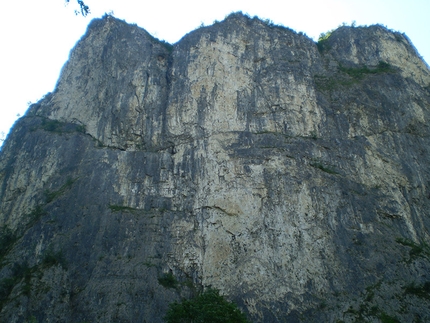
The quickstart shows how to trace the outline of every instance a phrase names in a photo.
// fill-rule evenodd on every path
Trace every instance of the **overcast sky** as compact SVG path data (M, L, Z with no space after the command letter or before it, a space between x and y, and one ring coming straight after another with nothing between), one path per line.
M37 102L45 93L53 91L61 69L68 58L69 52L84 33L91 19L100 17L105 13L109 13L130 23L135 23L159 39L174 43L187 33L195 29L202 24L209 25L215 20L222 20L231 12L240 11L266 19L304 33L316 40L320 34L345 23L350 24L355 21L357 25L369 25L378 23L396 31L404 32L412 41L426 61L430 63L430 0L277 0L226 0L211 1L183 0L146 1L142 0L85 0L92 13L87 17L75 16L74 10L78 8L75 0L71 0L69 5L65 7L65 0L11 0L2 2L2 18L0 22L1 43L0 58L0 82L1 94L0 121L0 139L2 139L17 118L25 113L29 102Z

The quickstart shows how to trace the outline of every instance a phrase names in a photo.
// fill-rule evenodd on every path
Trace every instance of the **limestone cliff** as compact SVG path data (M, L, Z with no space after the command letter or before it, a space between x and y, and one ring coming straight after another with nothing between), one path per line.
M244 310L253 322L430 322L430 128L430 71L406 36L380 26L340 28L318 45L305 35L240 14L231 14L225 21L190 32L173 46L159 41L143 30L109 16L91 23L87 32L72 51L53 93L49 93L18 121L0 153L0 222L2 229L0 252L0 322L15 322L161 322L169 303L209 286L215 287Z

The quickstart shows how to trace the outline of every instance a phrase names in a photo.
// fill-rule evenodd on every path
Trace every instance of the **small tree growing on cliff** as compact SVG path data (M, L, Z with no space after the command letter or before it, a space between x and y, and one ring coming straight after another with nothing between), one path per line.
M218 290L210 288L200 295L192 299L188 300L184 299L180 303L176 302L170 304L166 315L164 318L167 323L249 323L244 313L239 310L236 304L227 301L224 297L220 295Z

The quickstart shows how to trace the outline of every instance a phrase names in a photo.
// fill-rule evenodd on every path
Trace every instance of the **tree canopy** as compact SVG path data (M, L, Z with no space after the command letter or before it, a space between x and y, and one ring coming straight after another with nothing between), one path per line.
M215 289L210 288L200 295L190 300L185 299L180 302L182 303L175 302L169 305L169 308L165 317L164 318L167 323L247 323L249 322L245 316L234 303L229 302Z

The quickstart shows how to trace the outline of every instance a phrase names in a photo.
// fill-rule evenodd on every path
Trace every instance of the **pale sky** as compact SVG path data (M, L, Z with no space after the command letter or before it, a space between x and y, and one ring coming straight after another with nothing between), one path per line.
M131 23L135 23L157 38L173 43L202 24L209 25L215 20L223 20L230 12L241 11L250 15L270 20L299 32L303 32L316 41L320 33L333 29L344 23L351 24L354 20L357 26L380 23L393 30L403 32L409 37L425 61L430 62L430 0L256 0L219 0L215 1L179 0L148 1L140 0L85 0L92 13L87 17L75 16L74 11L77 7L76 0L71 0L66 8L64 0L11 0L2 2L2 17L0 21L0 80L1 96L0 119L0 139L3 139L18 116L24 114L28 106L28 102L37 102L45 93L53 91L61 69L68 58L69 52L84 33L91 19L100 17L105 13L111 13L116 17Z

